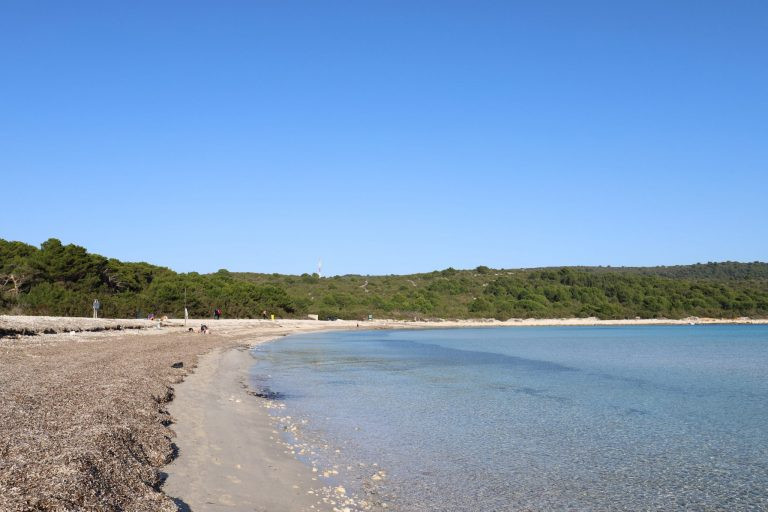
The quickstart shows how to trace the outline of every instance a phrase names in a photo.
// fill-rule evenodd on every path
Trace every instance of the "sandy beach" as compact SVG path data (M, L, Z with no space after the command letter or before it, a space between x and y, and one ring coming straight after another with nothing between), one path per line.
M195 480L186 481L187 487L174 484L173 489L183 488L176 503L163 493L164 467L182 451L190 454L186 426L195 426L196 414L214 409L215 399L189 402L189 406L178 409L184 422L178 422L166 408L174 397L174 386L193 373L188 389L238 391L254 405L258 401L240 386L250 358L246 349L254 344L292 333L316 330L354 328L355 323L345 322L190 320L186 328L181 321L148 322L144 321L1 316L0 328L4 334L0 341L0 408L3 412L0 437L0 510L109 510L172 511L184 506L186 496L198 511L218 503L195 502ZM287 472L300 465L275 442L255 443L247 453L253 461L279 460ZM286 494L250 488L250 502L271 505L284 498L285 510L296 510L292 481ZM258 431L257 423L269 427L265 411L253 409L239 416L247 423L236 424L235 415L222 415L222 425L240 425L236 433ZM222 366L203 364L198 376L195 372L199 356L209 353L211 363L219 356ZM211 333L206 335L186 331L190 327L199 328L201 322L211 326ZM230 449L243 441L235 435L220 443ZM201 468L216 468L210 458L197 460ZM212 437L221 433L215 425L210 425ZM224 491L219 504L228 505ZM210 449L214 439L201 442ZM205 477L201 469L192 472ZM174 430L184 433L177 439Z
M514 320L503 322L489 320L414 322L379 320L370 322L293 320L190 320L185 328L183 321L105 320L69 318L0 316L0 410L4 411L0 429L0 510L134 510L138 511L207 510L300 510L367 509L373 505L346 496L343 489L327 488L279 440L264 399L249 394L246 377L252 359L247 348L284 335L322 330L582 325L628 325L738 323L768 323L766 319L710 319L602 321L594 319ZM211 326L212 334L189 333L188 327L199 328L201 322Z
M169 475L163 487L165 494L175 498L182 511L186 506L193 510L278 511L331 510L320 498L322 490L308 467L298 460L288 456L277 442L278 434L259 400L247 392L246 381L252 358L246 349L233 350L215 350L202 358L195 372L179 390L168 410L174 418L180 457L164 469Z

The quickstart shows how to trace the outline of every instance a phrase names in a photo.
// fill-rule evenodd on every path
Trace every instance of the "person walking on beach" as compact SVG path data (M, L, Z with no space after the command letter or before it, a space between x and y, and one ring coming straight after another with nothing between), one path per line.
M218 308L214 310L214 319L218 321L221 315L221 310Z

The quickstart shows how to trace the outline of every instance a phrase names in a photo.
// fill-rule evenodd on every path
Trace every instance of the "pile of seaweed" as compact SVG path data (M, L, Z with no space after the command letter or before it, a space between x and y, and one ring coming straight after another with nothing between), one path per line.
M75 334L85 332L120 331L130 329L144 329L157 326L155 322L146 320L116 319L106 319L100 318L96 319L77 317L55 317L14 315L16 316L0 315L0 338L17 338L23 336L33 336L41 334L47 334L70 333Z
M127 333L121 336L36 336L4 341L0 346L0 479L0 511L40 510L89 510L176 511L176 504L160 491L164 475L160 469L175 456L171 418L165 407L173 396L173 385L181 381L188 370L195 365L198 356L216 346L235 345L234 341L213 335L202 336L192 333L141 335Z

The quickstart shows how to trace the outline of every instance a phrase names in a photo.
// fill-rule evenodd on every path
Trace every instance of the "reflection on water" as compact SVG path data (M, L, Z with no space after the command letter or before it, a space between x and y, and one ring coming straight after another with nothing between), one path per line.
M763 326L668 326L660 327L611 327L507 328L421 331L381 331L303 335L258 347L254 378L267 380L257 383L284 397L282 414L290 415L304 425L296 435L315 448L312 463L341 469L336 478L361 494L381 470L376 493L385 493L395 510L768 510L768 328Z

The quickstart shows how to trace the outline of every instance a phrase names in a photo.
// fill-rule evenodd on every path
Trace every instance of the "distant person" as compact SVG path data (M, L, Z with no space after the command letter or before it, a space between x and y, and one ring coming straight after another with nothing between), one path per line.
M219 320L221 315L221 310L217 308L217 309L214 310L214 318L215 320Z
M154 320L155 316L155 314L153 313L149 313L147 319L150 320Z
M263 319L267 319L267 312L268 311L264 310L262 312L262 317Z

